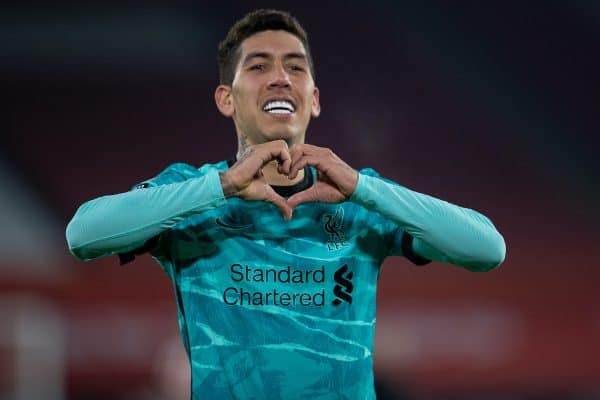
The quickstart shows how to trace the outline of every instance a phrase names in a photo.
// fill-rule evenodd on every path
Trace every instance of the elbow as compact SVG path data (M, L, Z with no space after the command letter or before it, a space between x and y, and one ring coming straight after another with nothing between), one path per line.
M496 231L496 238L490 251L490 265L492 265L491 269L499 267L504 261L506 257L506 245L505 241L503 237L500 233Z
M92 259L89 249L90 244L94 239L89 235L93 230L89 228L95 224L88 211L91 202L81 205L67 226L65 233L68 249L71 254L78 259L83 261Z
M496 232L495 238L491 240L487 249L478 262L471 266L470 270L477 272L487 272L497 268L504 262L506 255L506 245L504 239L500 233Z
M84 230L81 225L76 216L69 222L66 228L66 239L68 248L70 253L77 258L81 260L86 259L83 255L83 250L82 250L85 238L83 234Z

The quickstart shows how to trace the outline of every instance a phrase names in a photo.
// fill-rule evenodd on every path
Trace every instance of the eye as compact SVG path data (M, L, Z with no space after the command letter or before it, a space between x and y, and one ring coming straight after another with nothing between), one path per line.
M264 71L266 68L265 64L259 63L260 64L255 64L251 66L250 66L249 70Z
M301 72L305 70L302 66L293 64L294 65L290 65L290 70L295 71Z

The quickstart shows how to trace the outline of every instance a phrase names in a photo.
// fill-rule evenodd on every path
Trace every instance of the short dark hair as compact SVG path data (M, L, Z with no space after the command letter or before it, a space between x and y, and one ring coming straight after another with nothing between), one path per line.
M268 30L282 30L290 33L298 38L303 45L307 55L307 59L312 77L315 79L315 74L312 56L310 51L307 33L297 20L297 19L287 12L270 9L260 9L249 13L235 23L231 28L224 39L220 43L218 47L218 56L219 78L221 84L231 85L235 75L235 70L240 57L240 48L243 41L249 37L257 33Z

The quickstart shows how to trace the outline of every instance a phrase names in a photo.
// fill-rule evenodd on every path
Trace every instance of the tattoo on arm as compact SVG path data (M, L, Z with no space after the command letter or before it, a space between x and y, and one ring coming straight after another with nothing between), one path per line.
M234 196L237 192L228 175L224 172L220 172L219 175L223 192L226 198Z

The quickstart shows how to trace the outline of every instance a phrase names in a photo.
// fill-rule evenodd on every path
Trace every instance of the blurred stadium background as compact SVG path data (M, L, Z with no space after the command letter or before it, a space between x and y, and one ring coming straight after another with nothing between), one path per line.
M167 278L147 255L122 268L115 258L81 264L68 255L63 230L80 203L100 195L124 191L177 160L195 164L231 157L237 147L232 123L219 115L212 100L217 81L216 46L232 22L257 5L291 10L309 30L324 113L309 127L308 142L332 148L354 167L371 166L401 184L481 211L490 216L507 240L508 258L500 269L480 275L438 263L420 269L401 259L388 259L380 281L375 365L381 399L600 399L600 279L598 145L600 129L600 3L596 1L542 2L446 2L442 1L366 2L165 2L77 3L30 3L3 7L0 17L0 81L5 117L0 136L0 399L185 399L189 371L178 333L173 295Z

